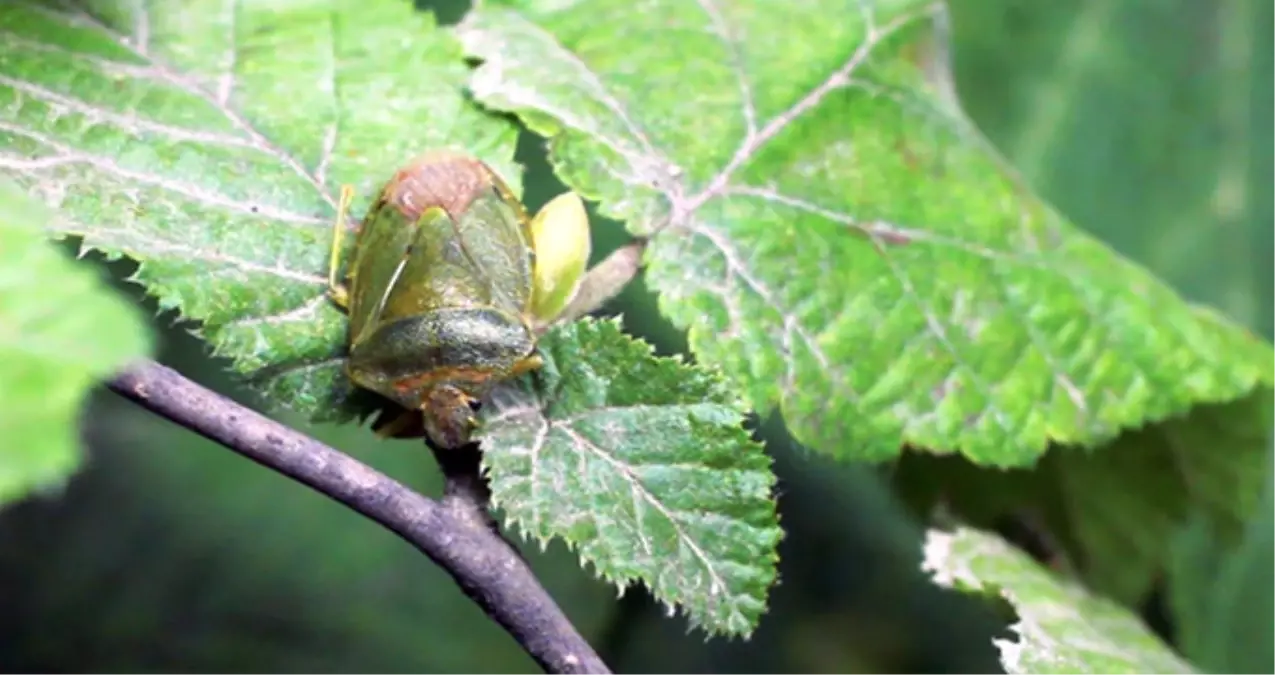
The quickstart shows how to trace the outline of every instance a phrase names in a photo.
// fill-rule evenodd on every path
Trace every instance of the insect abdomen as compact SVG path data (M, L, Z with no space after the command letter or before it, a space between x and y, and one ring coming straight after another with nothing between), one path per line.
M436 310L382 324L351 350L349 365L351 377L358 383L410 408L418 405L423 391L434 384L443 382L480 387L501 376L534 350L534 338L525 324L516 318L492 308L458 308Z

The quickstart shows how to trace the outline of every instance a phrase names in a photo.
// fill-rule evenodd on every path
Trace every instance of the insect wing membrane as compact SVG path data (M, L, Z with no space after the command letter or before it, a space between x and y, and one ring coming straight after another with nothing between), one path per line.
M358 342L379 323L382 312L382 304L397 275L401 278L401 267L415 234L415 228L401 212L384 202L378 202L369 213L360 232L350 274L350 304L351 334L353 342Z
M515 212L491 191L484 191L456 222L440 209L433 208L423 214L406 264L391 289L382 316L383 320L415 315L436 309L491 307L516 315L521 312L530 291L530 264L527 256L526 239L521 236Z
M461 245L457 224L438 206L425 211L421 216L408 257L399 275L388 290L387 300L382 315L382 321L419 315L432 310L488 304L488 289L481 271L473 264Z
M474 201L458 223L461 242L470 257L485 275L490 288L490 301L493 306L516 315L522 314L529 304L533 286L530 233L518 207L502 198L494 188L481 198Z

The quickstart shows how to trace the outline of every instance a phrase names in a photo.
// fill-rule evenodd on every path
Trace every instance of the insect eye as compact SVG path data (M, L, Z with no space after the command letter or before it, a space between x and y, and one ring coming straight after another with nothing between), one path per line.
M483 405L482 401L478 399L472 399L468 401L468 405L472 412L477 413L482 409Z

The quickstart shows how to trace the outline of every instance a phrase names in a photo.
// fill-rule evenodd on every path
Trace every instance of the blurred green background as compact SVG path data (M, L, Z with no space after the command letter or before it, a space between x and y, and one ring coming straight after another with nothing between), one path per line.
M86 467L62 488L33 497L0 513L0 671L506 672L535 670L532 663L427 560L392 535L317 495L102 391L83 414ZM1210 303L1269 338L1272 333L1273 176L1272 171L1272 4L1267 0L1093 0L1057 4L1036 0L958 0L951 5L956 87L966 110L1039 191L1072 219L1160 274L1194 300ZM641 672L992 672L998 667L988 637L1004 628L1003 619L973 600L933 588L918 572L920 527L903 516L872 469L834 465L793 445L776 418L758 424L780 476L782 522L788 531L772 607L752 641L706 640L635 592L620 600L560 546L526 548L547 587L615 670ZM366 429L297 426L426 492L435 492L439 482L428 454L408 442L374 442ZM195 339L167 313L154 320L163 337L162 360L198 380L251 404ZM684 349L683 337L656 314L652 296L636 283L609 309L665 353ZM524 135L519 156L528 165L527 203L534 208L562 189L547 168L540 139ZM624 241L619 226L599 222L594 247L599 257ZM1239 648L1269 654L1271 634L1254 631ZM464 8L452 2L437 8L443 21L457 20ZM129 264L106 266L117 280L129 274ZM1252 593L1272 595L1269 573ZM139 302L153 309L137 290L120 285Z

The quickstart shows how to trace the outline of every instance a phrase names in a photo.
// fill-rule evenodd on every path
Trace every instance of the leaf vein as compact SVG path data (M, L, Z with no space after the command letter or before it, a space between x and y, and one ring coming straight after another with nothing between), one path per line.
M890 256L882 255L882 259L900 286L902 296L910 301L920 313L931 333L953 359L953 363L963 368L970 380L986 398L987 410L1004 431L1011 435L1015 429L1013 425L1007 421L1008 415L995 403L996 399L991 386L979 374L978 370L966 362L948 337L946 329L926 300L918 293L913 285L910 277Z
M555 118L564 126L575 130L594 139L624 159L633 167L642 167L653 164L648 157L629 147L620 139L615 138L592 125L576 114L557 108L550 103L540 100L533 89L521 87L511 83L505 88L504 93L515 106L541 109ZM633 187L648 187L640 175L627 174L614 176L626 185Z
M650 559L654 556L654 549L646 532L644 521L645 509L642 502L644 497L643 493L638 487L635 481L630 482L630 499L633 505L634 511L634 532L643 550Z
M529 498L531 506L531 518L538 530L544 527L538 494L539 474L539 456L547 441L550 429L550 424L547 419L541 418L540 428L538 429L531 445L529 459L530 469L528 478L529 484Z
M324 85L333 102L332 117L325 130L320 156L315 171L315 176L319 186L325 190L327 186L327 174L333 155L339 131L342 111L339 79L337 75L336 36L337 27L335 17L332 12L328 12L329 29L333 38L329 45L332 51L329 55L328 68L325 74Z
M229 0L227 14L228 49L222 59L225 63L222 75L218 78L217 89L215 100L218 106L224 108L228 105L234 89L236 77L235 77L238 59L237 23L240 6L239 0Z
M790 321L796 334L801 338L824 372L832 372L831 362L816 339L808 333L795 314L785 311L772 292L761 280L753 276L732 246L728 243L710 227L694 224L687 227L689 231L706 239L719 250L727 264L728 270L740 279L759 296L766 305L780 314L781 324L785 329ZM859 395L841 379L849 398L858 400ZM792 356L791 351L787 356L791 360ZM729 296L723 296L725 302ZM786 394L793 393L787 390Z
M675 210L689 214L719 193L727 186L732 175L762 147L805 113L819 105L830 93L848 84L851 76L867 59L878 44L896 31L921 17L935 13L943 6L939 3L932 3L921 10L905 13L895 18L879 29L873 26L869 15L867 36L841 67L785 110L773 117L754 135L745 137L727 164L710 180L705 188Z
M260 325L276 325L282 323L301 321L307 321L313 319L318 310L323 306L327 299L326 295L319 295L298 306L278 313L261 315L248 315L222 323L221 328L242 328Z
M990 265L998 283L991 284L999 294L1006 309L1016 316L1019 325L1023 328L1032 344L1045 360L1054 376L1054 381L1062 388L1081 415L1088 415L1088 408L1086 398L1073 381L1060 359L1050 347L1031 318L1029 312L1019 306L1010 293L1006 292L1005 283L997 265ZM1047 410L1053 405L1055 398L1055 391L1052 386L1049 393L1043 402L1042 408ZM1037 409L1032 407L1031 411L1035 414ZM1089 317L1097 322L1097 317Z
M109 76L122 76L134 79L163 81L161 74L153 67L127 63L69 49L64 46L36 41L25 36L0 29L0 37L5 45L42 53L61 55L72 61L83 63Z
M591 96L614 114L634 138L640 142L649 156L661 157L643 128L628 115L625 108L609 91L594 72L572 51L567 49L553 36L547 32L537 28L535 34L529 31L525 34L533 40L539 38L549 41L554 48L551 53L555 55L570 68L576 71L589 88ZM525 30L535 28L532 24L520 21L520 28Z
M59 153L53 158L24 158L0 154L0 167L28 171L51 168L68 164L83 163L126 180L152 186L182 195L196 202L226 210L283 222L310 225L325 223L321 218L291 212L268 205L248 203L242 200L210 192L199 186L185 183L160 176L122 167L109 158L84 153L64 145L42 134L0 120L0 130L24 137L42 144Z
M1071 275L1065 270L1057 269L1057 265L1044 265L1041 259L1035 256L1023 256L1010 251L996 250L976 243L882 221L864 222L848 214L835 211L814 203L780 193L772 189L745 185L732 185L723 189L721 197L749 197L771 202L807 212L850 227L882 246L901 245L916 242L952 248L987 260L1008 262L1055 276L1061 279L1069 279Z
M291 281L315 285L326 286L327 282L326 278L298 272L284 268L269 266L217 252L197 249L182 244L148 239L141 246L129 246L104 235L111 231L76 225L74 231L81 232L87 237L96 237L115 242L114 246L142 262L146 261L146 253L173 254L214 264L233 267L247 272L263 274Z
M512 420L512 419L529 415L536 416L544 416L544 410L540 408L537 402L537 404L502 407L499 414L484 419L484 424L490 427Z
M329 356L316 361L304 360L291 364L269 369L269 379L278 379L286 375L304 374L325 368L342 365L346 360L344 356ZM258 371L263 373L268 371Z
M709 595L715 596L726 590L726 585L707 555L686 531L683 523L642 485L640 480L634 476L627 466L593 443L570 427L556 425L574 440L576 445L584 448L610 465L623 475L634 487L645 501L658 511L672 526L678 538L700 562L709 576L711 585Z
M746 132L745 143L750 142L758 133L755 101L751 87L745 71L743 58L731 27L714 0L697 0L698 4L709 18L714 27L714 32L729 55L739 94Z
M63 108L84 115L90 123L104 123L114 125L135 136L147 132L163 135L175 140L211 145L248 148L258 150L255 143L244 137L214 133L174 126L144 119L132 114L120 114L73 97L69 97L31 83L0 75L0 84L44 102L54 109Z
M258 149L272 157L312 185L321 198L335 211L336 202L332 195L320 186L316 178L304 168L300 161L273 143L254 127L233 107L219 104L215 94L192 82L158 59L137 48L130 39L82 9L72 12L45 11L52 16L73 23L92 27L114 40L121 46L152 64L161 79L203 100L220 112L230 124L248 136ZM39 8L28 1L28 5Z

